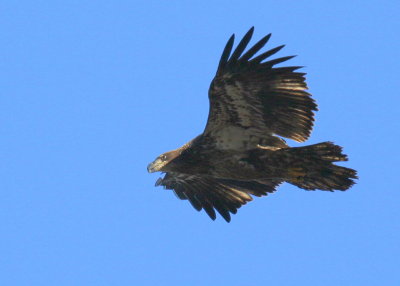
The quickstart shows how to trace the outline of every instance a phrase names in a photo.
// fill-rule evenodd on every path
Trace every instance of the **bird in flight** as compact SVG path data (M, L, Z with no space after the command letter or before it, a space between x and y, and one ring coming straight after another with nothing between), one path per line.
M210 106L207 124L203 133L177 149L162 154L147 166L148 172L165 172L164 177L157 180L156 185L173 190L179 199L188 200L195 209L199 211L203 209L211 219L216 220L216 211L228 222L241 206L252 200L252 196L260 197L274 192L280 183L287 182L305 190L345 191L352 186L357 178L355 170L334 164L336 162L347 161L347 156L342 153L342 147L329 142L299 147L289 147L283 138L288 138L298 142L305 142L311 134L317 104L306 90L305 73L299 72L300 66L277 67L275 66L294 57L292 56L269 59L285 46L282 45L256 55L270 39L271 34L264 37L253 46L245 51L253 35L254 26L245 35L233 51L234 35L230 37L224 49L214 78L211 83L208 94Z

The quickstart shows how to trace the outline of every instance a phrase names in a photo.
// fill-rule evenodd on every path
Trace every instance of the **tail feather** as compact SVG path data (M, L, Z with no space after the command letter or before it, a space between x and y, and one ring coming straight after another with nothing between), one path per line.
M296 160L296 164L292 167L289 168L288 174L290 178L288 182L301 188L307 190L326 190L330 191L339 190L344 191L350 188L355 182L354 180L358 178L355 170L333 164L334 162L347 161L347 156L341 153L343 148L330 142L324 142L318 144L302 147L287 149Z

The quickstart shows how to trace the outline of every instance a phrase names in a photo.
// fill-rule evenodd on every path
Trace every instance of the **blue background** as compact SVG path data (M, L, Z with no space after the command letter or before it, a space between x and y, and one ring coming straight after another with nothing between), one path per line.
M364 285L398 285L399 279L399 131L399 88L400 38L399 1L62 1L39 1L3 1L0 10L0 178L0 285L7 285ZM233 32L240 38L254 24L256 33L252 43L268 33L273 33L269 48L282 44L288 45L278 56L298 55L289 65L304 65L310 90L319 105L314 132L307 144L330 140L343 146L351 160L344 165L357 169L360 177L359 183L347 192L307 192L284 183L275 194L254 201L241 208L229 225L220 217L213 223L204 212L198 213L186 202L176 199L172 192L153 187L160 174L147 174L146 165L161 153L178 147L203 131L208 112L207 91L224 45ZM288 142L294 147L302 144Z

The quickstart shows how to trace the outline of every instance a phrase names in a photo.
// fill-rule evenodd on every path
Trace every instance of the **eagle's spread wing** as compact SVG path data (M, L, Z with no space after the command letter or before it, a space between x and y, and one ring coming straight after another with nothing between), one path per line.
M259 197L275 191L275 189L281 182L272 180L259 182L253 181L241 181L222 179L177 173L171 172L167 172L164 178L160 178L156 183L156 187L160 185L167 189L172 189L180 199L189 201L195 209L199 211L204 209L210 218L216 220L216 215L215 210L217 210L228 223L231 218L229 213L236 214L238 208L252 200L251 194Z
M216 136L225 129L231 127L247 129L252 128L267 134L275 134L301 142L308 138L312 129L314 119L313 111L317 111L317 105L306 91L305 73L295 72L299 67L295 66L289 67L273 67L276 65L292 58L293 56L282 57L268 61L264 61L285 46L280 46L253 57L268 41L271 34L267 35L246 52L243 53L253 34L254 28L250 28L231 55L234 39L234 34L229 40L222 54L216 75L211 84L209 92L210 110L207 124L204 133L205 135Z

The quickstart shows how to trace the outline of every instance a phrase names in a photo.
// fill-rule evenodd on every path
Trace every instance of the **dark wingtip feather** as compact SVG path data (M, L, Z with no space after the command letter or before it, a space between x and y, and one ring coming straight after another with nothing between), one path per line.
M275 59L262 63L261 62L261 66L266 67L271 67L277 64L284 62L293 58L297 56L295 55L291 55L293 56L288 56Z
M215 201L214 202L214 207L218 212L224 219L225 221L229 223L231 219L230 213L229 212L225 206L217 200Z
M184 192L174 189L173 188L173 192L177 198L183 200L187 199L184 193Z
M232 35L229 39L224 49L219 62L218 69L217 69L218 71L223 70L223 69L227 63L232 50L233 44L234 44L235 34L232 34Z
M155 187L160 186L162 182L162 178L158 178L156 182L155 183Z
M240 59L240 61L247 61L257 53L260 49L264 47L264 46L269 40L271 36L271 33L264 37L259 41L243 55Z
M251 63L255 63L258 64L260 63L267 58L273 55L279 51L286 46L284 45L282 45L267 51L263 53L255 58L251 60Z
M215 211L213 207L208 205L203 205L203 208L209 217L213 220L217 219L216 218L216 214Z
M234 63L240 56L243 52L247 46L252 37L254 30L254 25L245 35L239 43L229 60L229 62L230 62Z
M195 195L194 195L189 192L185 192L185 194L188 200L192 206L192 207L198 211L200 211L202 210L202 206L201 202L199 202Z

